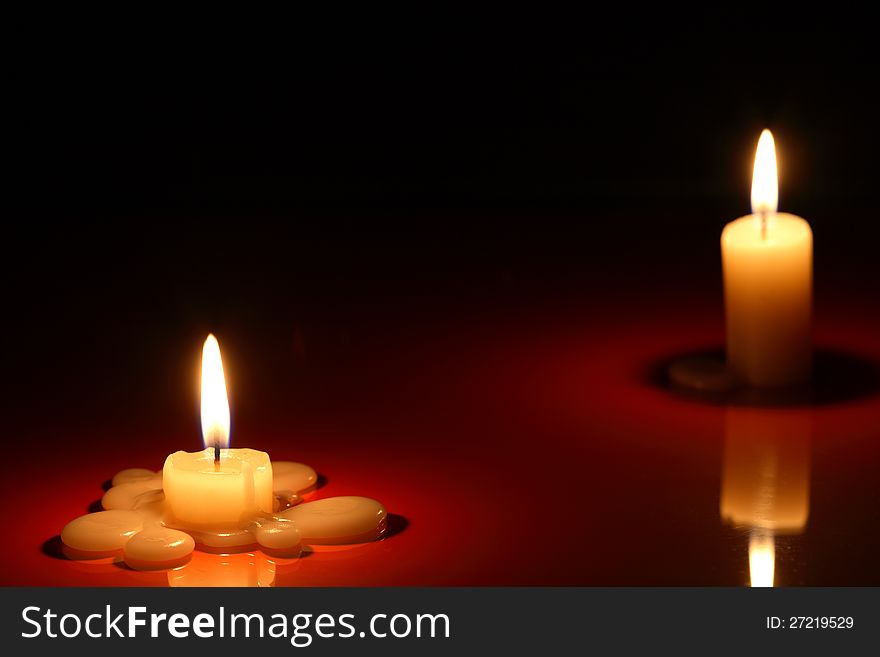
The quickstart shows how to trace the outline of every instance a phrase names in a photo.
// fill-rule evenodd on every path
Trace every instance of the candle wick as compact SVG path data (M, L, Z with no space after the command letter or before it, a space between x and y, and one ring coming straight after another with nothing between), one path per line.
M761 235L763 241L767 239L767 211L761 211L760 213Z
M214 445L214 460L215 468L219 467L220 461L220 446L219 441L215 440Z

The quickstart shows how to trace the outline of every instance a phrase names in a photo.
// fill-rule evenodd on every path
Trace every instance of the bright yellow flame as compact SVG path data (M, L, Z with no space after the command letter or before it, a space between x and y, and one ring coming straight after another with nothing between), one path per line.
M754 531L750 537L749 548L750 581L752 587L772 587L774 583L775 565L775 541L772 533L759 531Z
M219 344L216 338L211 333L207 338L203 346L201 376L201 422L203 438L205 447L214 447L217 443L222 448L227 448L229 444L230 422L230 414L225 380Z
M770 131L765 128L760 136L755 157L751 193L751 200L752 212L756 214L763 213L776 213L778 206L778 183L777 162L774 139Z

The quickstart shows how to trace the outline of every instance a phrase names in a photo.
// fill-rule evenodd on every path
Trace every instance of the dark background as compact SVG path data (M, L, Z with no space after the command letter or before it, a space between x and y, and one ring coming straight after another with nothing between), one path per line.
M859 284L876 291L876 217L877 85L869 43L848 33L795 32L754 20L708 20L671 29L647 16L642 32L609 32L619 19L560 19L557 25L490 23L397 16L397 20L278 19L233 27L212 24L135 32L133 20L97 34L41 28L11 58L6 100L11 169L3 243L4 355L10 417L40 415L51 397L56 412L95 418L131 405L130 382L148 377L158 359L195 357L200 336L212 330L256 347L296 331L328 335L328 324L346 332L372 316L447 311L460 314L510 304L523 308L552 299L598 300L647 277L668 281L668 294L693 287L719 289L718 236L724 223L749 211L750 165L761 128L774 129L780 154L781 208L808 217L817 236L817 284L829 294ZM169 396L159 390L146 394L154 406Z

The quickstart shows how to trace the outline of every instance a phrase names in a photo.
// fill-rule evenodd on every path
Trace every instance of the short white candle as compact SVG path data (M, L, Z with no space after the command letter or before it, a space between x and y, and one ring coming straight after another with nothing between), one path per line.
M189 527L210 527L237 526L262 512L271 513L273 509L272 468L268 453L250 449L222 449L219 464L215 464L213 447L195 453L177 452L167 457L163 473L163 486L168 509L174 520Z
M299 557L305 537L312 544L340 544L373 541L385 534L387 513L382 503L357 496L331 498L294 507L273 516L277 492L292 505L317 487L317 472L307 465L293 462L279 462L276 473L267 453L247 448L229 449L230 414L221 357L217 341L211 334L203 348L201 388L201 418L205 449L196 453L176 452L167 457L161 473L137 467L118 472L102 500L105 511L89 514L68 522L61 535L65 553L74 558L96 559L106 556L118 557L121 551L125 564L134 569L176 568L188 562L197 542L210 550L234 550L258 544L276 558ZM187 580L169 575L172 586ZM200 577L192 577L189 583L201 581Z
M203 347L201 385L201 413L203 437L206 447L202 452L189 453L180 451L168 456L163 469L163 487L168 510L172 517L172 522L182 527L199 528L235 527L261 513L271 513L273 509L273 473L268 453L250 449L229 449L230 415L223 366L218 342L213 335L209 335Z

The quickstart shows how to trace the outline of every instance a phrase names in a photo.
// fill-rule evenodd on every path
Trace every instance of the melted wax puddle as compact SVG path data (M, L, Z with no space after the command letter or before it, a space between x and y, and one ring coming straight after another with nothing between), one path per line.
M373 541L382 537L387 529L387 511L379 501L357 496L344 496L305 502L302 496L315 489L316 473L307 466L290 462L277 462L278 474L274 478L274 512L245 519L238 527L195 527L178 524L170 515L162 488L162 474L143 469L128 469L117 473L102 500L103 511L87 514L68 523L61 532L65 555L74 559L118 559L120 550L127 566L137 570L169 570L169 584L173 586L207 586L207 572L218 567L222 575L215 586L272 586L276 565L268 557L294 560L312 545L344 546ZM257 576L230 577L232 563ZM242 558L226 552L245 554ZM212 563L213 556L222 559ZM221 583L229 581L253 583Z

